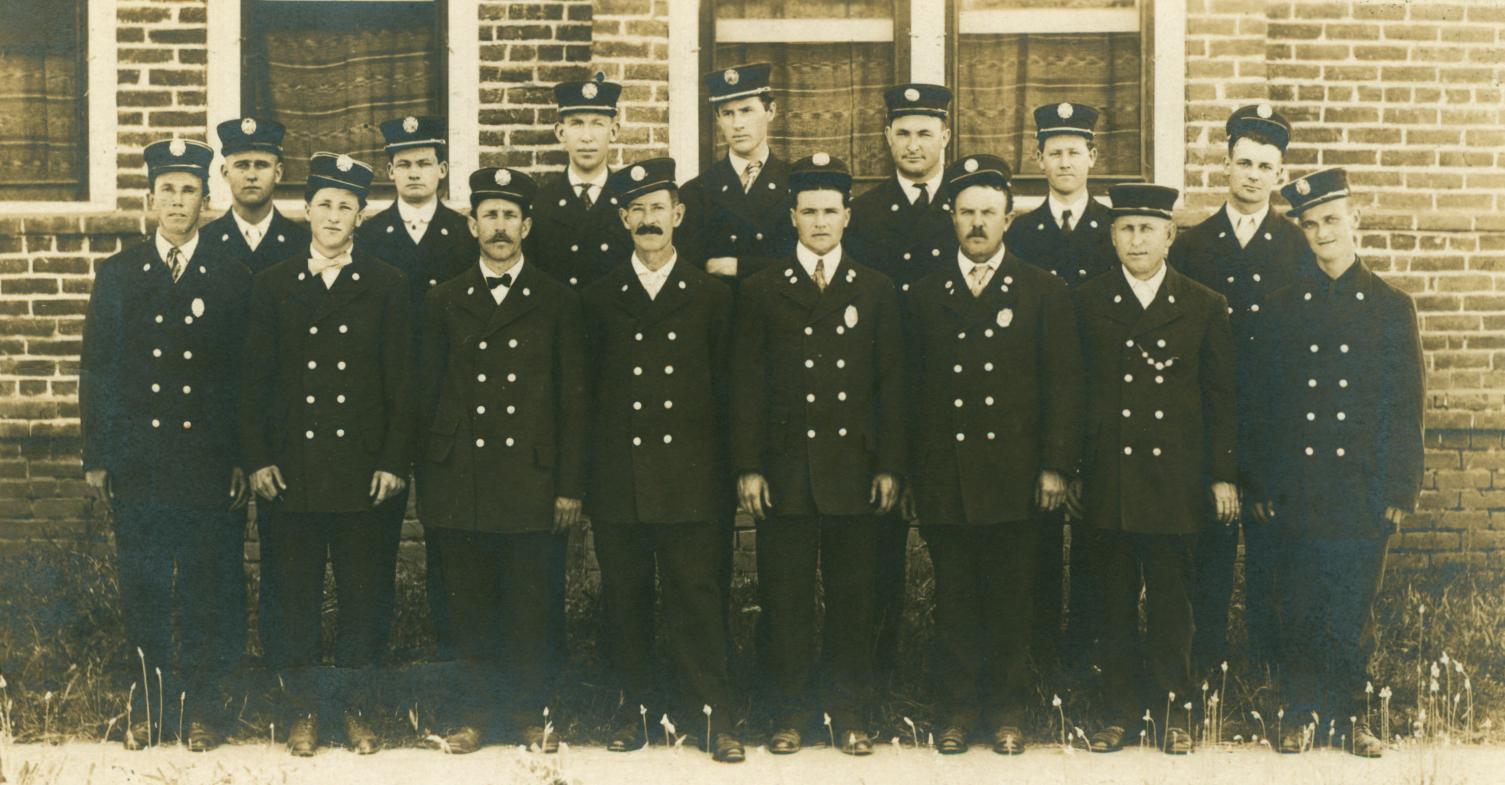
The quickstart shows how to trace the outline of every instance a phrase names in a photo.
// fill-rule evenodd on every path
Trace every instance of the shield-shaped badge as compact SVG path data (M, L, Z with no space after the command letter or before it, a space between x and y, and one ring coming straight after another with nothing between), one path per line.
M844 313L844 323L849 329L854 327L858 324L859 318L858 310L855 305L848 305Z
M191 303L191 311L194 317L198 318L203 316L205 312L205 301L201 298L194 298Z

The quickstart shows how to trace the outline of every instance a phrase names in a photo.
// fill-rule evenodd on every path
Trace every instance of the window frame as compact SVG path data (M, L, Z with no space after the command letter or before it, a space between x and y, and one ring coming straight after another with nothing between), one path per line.
M86 195L77 199L55 200L35 200L13 199L0 200L0 215L77 215L117 210L118 139L117 92L117 19L114 4L91 1L85 3L86 9L82 58L85 63L82 80L83 100L86 112L83 137L86 144L84 168L87 174Z
M479 19L473 3L462 0L434 0L443 21L439 45L446 59L443 72L445 112L448 126L448 176L442 199L450 206L468 205L469 193L468 174L479 167ZM211 165L210 208L218 211L229 210L231 203L229 188L219 171L223 162L215 128L219 123L242 115L242 34L248 0L207 0L210 20L208 40L208 96L206 136L216 153ZM301 216L304 206L302 198L276 197L274 206L286 215ZM367 214L385 209L397 197L387 195L369 200ZM385 167L386 160L371 161L372 166Z

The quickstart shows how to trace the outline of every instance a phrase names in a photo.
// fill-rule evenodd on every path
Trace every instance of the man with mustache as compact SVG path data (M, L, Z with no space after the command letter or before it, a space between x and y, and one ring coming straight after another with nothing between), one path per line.
M1061 506L1080 454L1083 372L1072 301L1064 282L1020 260L1007 250L1003 240L1012 207L1009 166L994 155L973 155L952 164L946 171L944 195L951 200L951 216L960 248L949 267L920 280L909 296L906 355L915 393L911 432L914 499L935 570L936 681L941 705L936 749L943 754L965 753L972 733L982 729L997 754L1021 754L1025 714L1035 690L1029 662L1030 609L1037 545L1045 524L1038 516Z
M606 80L599 72L594 80L561 82L553 87L558 117L553 129L569 160L564 170L544 179L533 202L533 227L524 244L528 258L546 272L579 291L604 274L622 264L633 246L618 216L619 204L613 203L606 189L613 146L619 131L617 102L623 86Z
M284 634L265 643L269 668L282 674L295 714L287 735L290 753L311 756L319 746L319 717L329 708L342 713L347 743L359 754L375 753L380 743L363 712L363 697L387 651L390 607L397 543L381 531L405 489L412 447L413 415L410 301L405 278L399 270L355 248L353 239L374 171L347 155L321 152L311 156L305 198L312 236L310 249L264 270L256 279L241 380L240 443L260 503L274 508L262 536L272 542L277 561L264 565L278 583ZM333 673L319 668L325 565L334 570L338 611Z
M362 251L403 271L409 288L413 357L421 344L422 321L419 317L426 292L468 268L478 251L465 217L442 202L440 188L448 174L447 151L447 123L444 117L409 116L387 120L379 125L389 160L387 172L397 193L390 206L363 223L356 234L356 244ZM425 535L426 594L440 659L448 659L453 651L448 614L442 586L442 556ZM409 505L406 489L387 506L378 531L395 546L400 539L402 524ZM373 600L383 608L379 617L390 620L395 590L385 586Z
M1257 326L1250 419L1263 425L1250 438L1255 518L1275 529L1279 542L1282 611L1279 668L1287 721L1278 749L1285 754L1303 750L1302 728L1314 714L1321 720L1364 717L1352 727L1350 752L1363 757L1380 757L1385 746L1371 728L1362 691L1375 645L1373 604L1383 576L1389 536L1399 533L1405 514L1415 509L1423 478L1424 361L1412 298L1373 273L1357 255L1359 210L1353 203L1345 170L1325 168L1281 188L1316 261L1299 268L1291 283L1271 296Z
M552 655L549 625L559 614L567 537L580 523L585 481L588 404L583 316L577 294L526 259L522 245L531 228L530 208L538 188L521 170L482 167L470 176L470 232L480 240L479 257L465 272L434 289L425 299L420 400L420 496L426 523L445 566L442 590L448 598L459 674L447 696L453 724L442 737L450 753L475 751L489 738L556 752L562 734L551 726L546 712L560 660Z
M1292 280L1311 254L1297 226L1271 209L1270 195L1284 177L1283 159L1291 131L1288 121L1265 102L1236 109L1226 122L1227 146L1224 171L1228 179L1228 203L1204 221L1179 234L1168 259L1169 265L1228 298L1238 362L1240 433L1248 435L1270 424L1250 419L1247 398L1255 390L1251 364L1255 324L1268 297ZM1260 665L1273 663L1278 639L1277 553L1274 530L1249 516L1238 525L1209 524L1203 528L1197 549L1196 629L1193 646L1193 674L1208 675L1229 658L1228 622L1240 530L1244 541L1245 614L1248 636L1246 655ZM1247 493L1248 480L1241 471L1241 484Z
M943 200L944 155L951 136L947 123L952 92L942 85L904 84L886 89L884 96L889 119L885 131L896 174L851 202L852 225L843 240L854 259L887 275L895 284L902 304L907 299L913 285L954 256L957 242ZM881 684L891 683L897 659L898 632L907 584L906 571L909 525L914 516L912 494L905 494L903 508L879 520L875 534L878 539L878 567L872 588L877 600L877 668Z
M757 521L757 564L766 624L765 666L773 682L775 730L768 747L773 754L794 754L814 727L816 567L824 583L827 687L819 693L840 750L851 755L869 755L874 747L865 726L873 698L874 605L872 589L877 560L874 532L877 518L894 510L905 456L902 349L898 301L889 278L843 254L840 243L848 219L849 171L843 162L822 152L794 164L789 181L794 197L790 218L800 238L794 255L752 276L740 287L733 352L731 453L741 507Z
M111 513L128 652L163 675L157 685L142 684L141 700L152 686L184 699L168 701L176 722L138 704L123 741L129 750L161 742L167 730L181 728L187 734L177 742L195 752L218 747L229 725L221 683L244 654L243 512L249 493L235 434L238 366L250 297L250 273L240 262L206 242L196 226L206 199L211 149L199 141L174 139L152 142L143 150L149 186L146 211L156 225L152 240L114 255L99 264L85 323L80 367L79 396L85 478L99 503ZM174 644L174 610L178 621L178 642Z
M704 747L720 762L742 762L746 753L733 731L736 718L726 660L722 596L728 591L718 566L724 544L720 525L731 480L726 469L725 438L727 374L731 356L731 291L727 285L680 258L672 240L685 211L678 198L673 159L655 157L614 172L609 187L635 248L630 260L585 289L584 296L592 385L592 452L586 497L601 574L609 657L621 700L608 750L631 751L646 745L639 707L657 717L666 714L697 736L703 707L711 708ZM655 572L662 587L666 642L675 678L659 695L654 692Z
M1087 402L1081 480L1074 482L1067 502L1088 528L1089 547L1102 574L1103 623L1100 662L1105 702L1101 725L1089 740L1093 752L1116 752L1146 707L1161 706L1171 694L1190 699L1191 594L1196 540L1210 501L1221 524L1238 515L1234 359L1226 299L1164 264L1175 233L1172 209L1179 195L1176 189L1150 184L1112 186L1112 234L1121 267L1082 284L1075 293L1087 375ZM1186 712L1174 711L1162 730L1162 749L1169 754L1189 754L1193 743ZM1141 593L1148 618L1143 657L1149 673L1140 674L1140 648L1136 644Z

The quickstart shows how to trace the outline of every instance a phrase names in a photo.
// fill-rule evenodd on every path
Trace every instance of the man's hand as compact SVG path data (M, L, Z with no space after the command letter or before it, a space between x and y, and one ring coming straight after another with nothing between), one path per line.
M1384 513L1385 519L1393 525L1394 529L1394 533L1399 533L1401 528L1402 521L1404 520L1405 513L1402 509L1388 505Z
M1215 482L1212 486L1212 492L1215 503L1217 520L1225 524L1230 524L1237 520L1239 513L1239 502L1237 485L1227 482Z
M1063 475L1053 470L1046 469L1041 471L1038 482L1035 503L1038 509L1045 511L1053 511L1066 501L1068 494L1067 483Z
M111 508L111 502L113 495L108 471L104 469L92 469L85 472L86 481L97 501L103 504L108 512Z
M900 513L904 520L909 523L914 523L918 518L912 483L905 483L900 495L899 504Z
M378 506L387 500L401 493L406 484L405 479L388 472L377 470L373 474L368 495L374 497L373 506Z
M1080 478L1073 478L1069 483L1064 503L1067 513L1077 520L1085 520L1084 495L1084 484Z
M1254 519L1262 524L1268 524L1275 517L1275 513L1272 501L1261 501L1253 504L1251 508Z
M898 499L899 485L898 479L894 475L887 473L880 473L873 478L870 491L870 503L874 505L878 514L885 515L892 511Z
M260 497L269 501L275 500L287 487L279 469L275 464L259 469L253 473L251 480L253 490Z
M555 534L568 533L581 525L582 519L582 500L577 498L555 497L553 524L551 532Z
M738 480L738 494L740 510L750 513L756 520L763 520L772 506L770 492L766 481L762 475L757 473L747 473L740 476Z
M229 491L229 495L232 501L230 509L235 510L245 507L250 498L251 490L243 469L235 466L232 470Z
M735 257L713 257L706 260L706 272L713 275L732 277L737 276L738 266L738 259Z

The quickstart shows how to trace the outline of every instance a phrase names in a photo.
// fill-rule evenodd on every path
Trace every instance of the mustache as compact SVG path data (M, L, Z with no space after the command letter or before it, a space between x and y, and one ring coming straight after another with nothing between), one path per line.
M634 234L639 235L664 235L664 230L657 225L643 224L636 229Z
M968 232L967 237L972 238L986 239L987 235L985 230L981 227L974 227Z
M498 242L511 243L515 241L509 234L502 230L498 230L489 236L486 241L488 243Z

